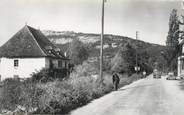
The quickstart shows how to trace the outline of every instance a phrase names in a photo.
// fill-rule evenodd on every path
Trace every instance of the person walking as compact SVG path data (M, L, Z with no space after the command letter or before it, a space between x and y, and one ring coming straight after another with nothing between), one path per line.
M118 88L119 83L120 79L117 73L113 73L112 79L114 88L114 90L117 90Z

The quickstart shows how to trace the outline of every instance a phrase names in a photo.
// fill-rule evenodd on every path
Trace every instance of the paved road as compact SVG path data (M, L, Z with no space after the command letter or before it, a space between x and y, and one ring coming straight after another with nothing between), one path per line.
M135 82L131 84L109 94L101 98L95 100L89 104L85 106L71 112L71 115L184 115L184 91L181 90L179 86L179 81L168 81L164 79L166 78L158 79L153 79L151 74L149 77Z

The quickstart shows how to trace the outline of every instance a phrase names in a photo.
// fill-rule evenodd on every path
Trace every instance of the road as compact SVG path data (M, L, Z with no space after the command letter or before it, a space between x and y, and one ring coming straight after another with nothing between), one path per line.
M179 87L180 83L179 81L169 81L162 77L162 79L153 79L151 74L148 78L142 79L135 82L122 88L117 91L113 91L113 92L93 101L87 105L77 109L71 112L71 115L184 115L184 91Z

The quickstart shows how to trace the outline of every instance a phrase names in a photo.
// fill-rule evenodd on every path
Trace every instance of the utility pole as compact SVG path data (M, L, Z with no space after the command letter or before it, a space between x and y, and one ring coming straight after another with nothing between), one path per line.
M103 83L103 45L104 31L104 8L105 0L102 0L102 10L101 14L102 12L101 17L101 43L100 56L100 73L101 83Z
M137 47L136 49L136 74L138 71L138 60L137 57L138 59L137 52ZM136 41L138 38L138 31L136 31Z

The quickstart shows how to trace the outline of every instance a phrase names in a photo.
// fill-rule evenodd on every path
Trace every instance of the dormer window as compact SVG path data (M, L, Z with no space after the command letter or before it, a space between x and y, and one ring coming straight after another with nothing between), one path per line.
M55 48L54 51L59 55L60 55L60 51L62 51L58 48Z
M46 46L45 48L48 52L49 53L51 54L53 49L52 46Z
M15 60L14 61L14 67L18 67L19 63L19 60L17 59Z

